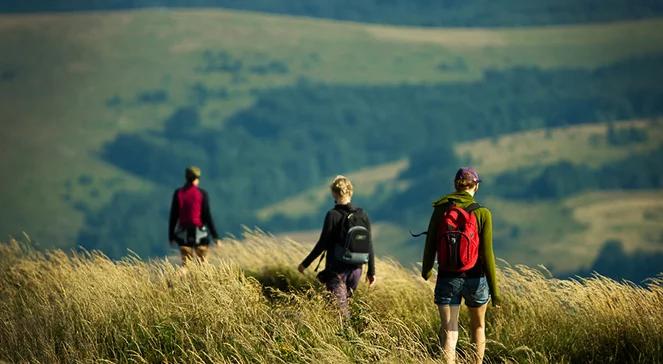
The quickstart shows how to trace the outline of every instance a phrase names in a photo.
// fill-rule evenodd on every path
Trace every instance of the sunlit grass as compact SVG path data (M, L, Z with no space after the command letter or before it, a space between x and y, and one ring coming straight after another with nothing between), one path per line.
M215 250L210 264L190 267L187 274L182 275L177 266L165 260L145 262L134 258L113 262L98 254L66 254L59 250L41 253L24 248L16 242L0 245L0 359L12 362L134 362L287 363L402 362L441 362L437 343L438 313L432 301L433 284L422 280L417 274L391 261L377 260L378 282L371 289L362 284L351 304L352 318L344 322L311 272L301 276L294 268L308 249L298 243L259 232L247 232L241 240L227 239ZM489 309L487 324L488 339L487 359L491 362L531 362L535 363L580 362L656 362L663 358L663 317L659 312L663 302L663 279L654 279L646 288L599 277L578 281L563 281L550 278L544 273L527 267L505 267L499 272L504 301L501 309ZM462 331L459 348L465 353L471 353L467 333ZM462 324L467 328L467 311L461 311Z

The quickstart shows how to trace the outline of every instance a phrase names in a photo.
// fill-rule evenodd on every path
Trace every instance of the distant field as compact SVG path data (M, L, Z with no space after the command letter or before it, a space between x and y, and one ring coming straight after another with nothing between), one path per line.
M627 252L640 251L663 252L663 191L626 192L622 191L587 192L561 201L548 202L536 201L522 202L476 196L480 202L491 209L494 219L495 248L498 257L513 264L542 265L554 273L574 272L591 266L604 242L608 240L620 240ZM395 258L407 267L414 266L421 260L425 238L410 238L408 228L395 224L377 223L374 227L374 239L376 255ZM318 240L319 230L279 233L278 237L288 237L311 246Z
M409 162L405 160L398 161L384 164L376 167L363 169L359 171L348 173L347 176L353 183L357 196L370 196L374 194L378 186L382 186L383 191L387 192L391 190L399 190L407 187L407 182L402 182L396 180L400 172L407 168ZM327 202L331 202L329 187L325 185L312 188L294 196L290 197L279 203L265 207L257 212L258 219L266 220L278 214L282 214L291 217L301 217L318 211L320 207Z
M489 177L505 171L534 166L541 167L565 160L575 163L597 167L609 162L625 158L631 154L647 152L663 145L663 120L635 120L610 123L615 131L630 128L646 132L645 141L631 143L621 146L612 145L607 141L608 123L593 123L567 127L535 130L510 134L494 138L485 138L459 144L454 148L458 157L469 160L468 164L477 168L481 175ZM387 190L407 188L407 181L397 181L398 174L408 167L409 160L401 160L346 174L355 183L358 196L371 196L377 187L383 185ZM328 186L322 185L307 190L258 211L258 218L266 220L278 214L296 218L318 211L324 204L330 201Z
M568 272L589 267L606 240L621 240L626 250L663 251L663 191L643 191L637 192L604 191L584 193L561 201L540 201L522 202L493 198L485 199L479 194L478 199L492 210L495 216L496 248L501 257L512 263L543 264L553 272ZM660 120L612 122L614 130L629 128L646 131L647 139L621 146L610 145L606 139L608 123L590 124L509 134L495 139L489 138L461 144L455 149L459 155L471 159L482 175L490 177L500 172L536 165L543 166L565 160L575 163L584 163L594 167L626 157L632 153L642 153L661 146L663 142L663 130ZM395 257L405 264L411 264L421 259L422 239L409 238L408 227L381 223L376 226L376 250L378 254ZM325 204L328 193L327 186L320 186L260 211L265 219L278 212L285 214L294 211L315 211ZM407 167L407 161L400 161L348 175L357 179L357 185L362 187L362 176L370 176L372 184L396 185L396 172ZM297 237L299 241L316 242L319 230L305 233L291 232L281 234ZM622 211L633 211L628 217L624 217Z
M570 127L535 130L510 134L494 138L487 138L459 144L455 148L457 155L466 159L484 175L489 176L508 170L526 167L546 165L565 160L578 164L582 164L597 167L607 162L626 158L632 153L643 153L663 145L663 120L637 120L611 123L615 130L622 130L628 128L644 131L647 135L646 140L622 146L611 145L606 139L609 123L579 125Z
M543 264L553 272L569 272L590 266L605 241L619 239L628 253L637 250L655 252L663 252L663 190L634 192L613 191L589 192L554 203L540 202L516 202L497 199L490 199L485 202L505 225L494 228L504 230L517 226L517 233L501 231L503 246L497 246L498 252L503 252L501 257L512 263Z
M375 254L380 257L385 258L392 258L407 267L414 266L417 262L421 260L423 249L424 239L411 239L410 244L403 244L403 240L408 238L409 234L408 230L395 224L378 222L372 224L372 235L374 243ZM307 247L313 248L320 235L320 229L300 231L294 231L275 234L279 238L288 238L302 244ZM321 227L322 225L322 216L321 218Z
M660 52L663 41L663 34L659 31L663 25L661 18L634 22L630 21L602 24L511 28L501 30L479 29L432 29L409 27L394 27L372 26L366 29L378 39L414 44L425 44L438 45L455 52L460 52L467 58L472 58L475 64L491 67L498 65L509 66L516 64L525 65L537 65L543 67L594 67L604 62L609 63L620 60L627 54L631 56ZM615 49L614 44L621 44Z
M565 201L564 205L573 209L573 218L585 226L585 230L577 234L571 234L566 240L570 245L577 241L585 242L585 247L577 245L571 250L572 254L579 255L609 239L621 240L626 250L631 252L637 249L645 251L663 251L663 190L652 191L624 192L617 191L613 192L607 191L589 193Z
M4 181L0 204L4 207L0 219L0 235L28 233L45 246L72 246L86 210L93 210L107 202L116 191L150 189L150 184L104 163L99 157L100 147L121 132L156 129L177 107L193 102L192 89L197 83L212 89L223 89L225 96L206 102L202 121L211 127L221 128L225 118L253 103L253 91L288 85L303 79L333 83L374 84L427 83L478 79L485 69L518 65L549 67L594 67L618 60L663 50L660 29L663 19L581 26L529 28L506 30L422 29L403 27L390 27L222 10L146 10L141 11L0 15L0 102L3 136L0 178ZM231 66L240 61L244 70L271 64L281 65L279 72L204 72L206 51L215 62L221 57Z

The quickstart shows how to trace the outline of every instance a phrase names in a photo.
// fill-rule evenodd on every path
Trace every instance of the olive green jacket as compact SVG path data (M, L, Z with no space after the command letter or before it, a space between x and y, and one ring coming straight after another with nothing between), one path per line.
M486 275L493 304L496 305L500 303L499 290L497 284L495 258L493 250L492 231L492 218L490 210L483 206L473 211L477 219L480 239L479 252L479 264L483 264L483 271ZM444 209L444 205L450 200L454 200L459 206L464 208L475 202L474 198L467 192L455 192L442 197L433 203L433 211L428 228L422 263L422 277L427 280L431 277L437 254L436 226L441 217Z

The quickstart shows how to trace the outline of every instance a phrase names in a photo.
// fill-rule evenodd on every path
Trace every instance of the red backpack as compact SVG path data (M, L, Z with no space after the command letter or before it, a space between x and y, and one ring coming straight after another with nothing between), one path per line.
M479 245L480 241L477 220L473 211L481 207L478 203L474 203L465 208L462 208L452 202L447 205L439 222L436 233L439 270L455 272L465 272L472 268L476 265L479 255Z

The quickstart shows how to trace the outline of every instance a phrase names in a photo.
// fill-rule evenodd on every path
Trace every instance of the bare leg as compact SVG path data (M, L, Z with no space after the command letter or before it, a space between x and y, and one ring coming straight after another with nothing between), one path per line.
M483 360L485 349L486 344L485 329L485 316L487 304L477 307L468 307L470 315L470 321L472 341L476 346L476 363L481 364Z
M182 265L183 267L187 265L193 258L194 256L194 248L189 246L180 246L179 248L181 256L182 261Z
M460 306L458 305L438 305L441 320L440 335L440 340L443 350L446 363L451 364L455 363L456 351L456 346L458 338L458 321Z
M206 263L207 261L207 257L209 253L209 250L207 245L199 245L195 248L195 252L197 257L201 262Z
M194 251L193 247L185 246L180 246L179 248L181 256L181 260L182 260L180 268L177 272L177 275L181 277L186 275L188 272L187 267L186 267L189 263L194 257Z

